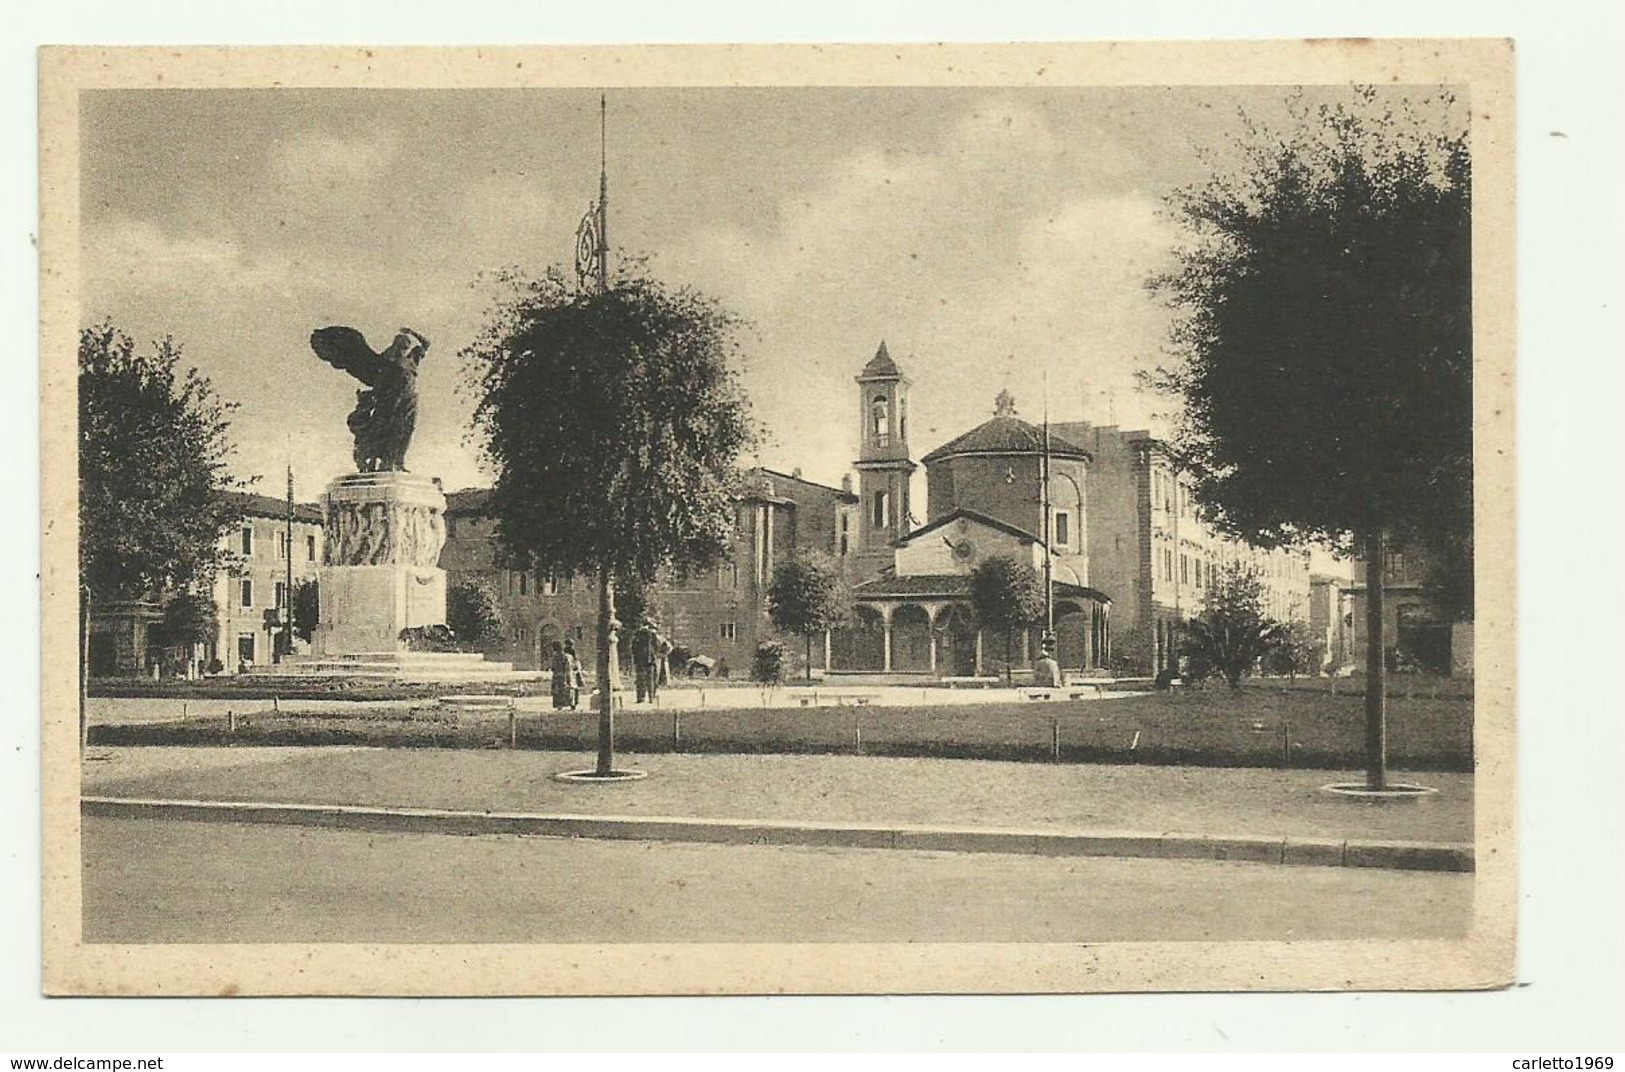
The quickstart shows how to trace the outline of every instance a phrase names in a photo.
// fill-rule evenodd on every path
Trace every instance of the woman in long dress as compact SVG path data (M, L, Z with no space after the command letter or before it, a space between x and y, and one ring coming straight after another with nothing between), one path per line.
M573 676L571 672L570 659L560 642L554 641L551 646L550 660L552 705L556 711L572 706L570 702L570 694L573 688Z
M571 684L568 707L574 711L579 705L580 696L585 687L585 680L584 671L576 653L573 640L566 639L563 646L569 665L568 677Z

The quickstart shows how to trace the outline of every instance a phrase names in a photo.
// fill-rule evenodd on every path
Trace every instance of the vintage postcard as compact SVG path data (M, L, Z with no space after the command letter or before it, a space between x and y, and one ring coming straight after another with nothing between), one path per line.
M45 988L63 995L533 995L1459 989L1509 986L1515 958L1512 45L1505 40L1358 41L817 47L48 49L41 52Z

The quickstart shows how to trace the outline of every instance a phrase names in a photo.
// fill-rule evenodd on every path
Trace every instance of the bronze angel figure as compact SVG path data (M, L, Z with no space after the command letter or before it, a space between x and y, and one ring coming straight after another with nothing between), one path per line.
M354 376L367 387L357 392L356 406L346 421L354 437L354 460L359 472L405 471L405 458L415 427L417 408L417 369L429 346L429 339L408 328L402 328L388 349L378 354L371 349L361 332L349 327L331 326L314 330L309 341L314 352L325 362Z

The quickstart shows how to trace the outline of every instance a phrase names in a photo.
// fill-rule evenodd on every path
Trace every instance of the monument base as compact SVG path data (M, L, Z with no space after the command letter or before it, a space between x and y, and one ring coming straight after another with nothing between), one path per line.
M370 653L406 650L401 632L418 627L445 624L446 578L445 570L395 567L333 566L319 570L320 622L316 631L314 654L324 657L347 653Z
M404 652L403 630L446 623L446 573L436 565L444 533L444 495L434 480L402 472L349 474L330 483L325 499L326 539L324 563L319 572L320 614L312 652L319 659L354 653Z

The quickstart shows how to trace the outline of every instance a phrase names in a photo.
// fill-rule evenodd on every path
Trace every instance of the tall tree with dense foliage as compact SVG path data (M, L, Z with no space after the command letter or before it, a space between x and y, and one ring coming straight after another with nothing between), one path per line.
M241 519L228 493L239 486L229 473L228 406L195 368L182 368L182 348L168 337L139 353L132 338L108 322L81 329L78 353L79 561L81 605L81 643L86 650L93 606L106 601L155 598L206 584L223 559L219 539ZM89 653L81 650L81 693L85 692ZM81 745L88 729L81 695Z
M852 592L838 563L830 556L816 552L806 552L779 564L775 569L767 595L770 620L779 630L802 636L805 644L807 678L812 679L812 639L847 623L854 607Z
M1005 636L1005 666L1007 682L1012 678L1013 633L1017 630L1028 628L1041 620L1045 610L1043 583L1037 572L1030 564L1008 556L992 556L980 562L970 573L970 595L974 616L983 627L1003 631Z
M1240 563L1231 562L1215 573L1206 593L1202 613L1185 623L1183 649L1193 677L1217 671L1233 690L1262 658L1270 654L1284 637L1283 627L1265 614L1263 603L1263 580L1256 571Z
M183 588L208 579L221 561L220 538L240 521L241 511L228 494L239 485L229 474L228 406L195 368L181 369L182 348L170 338L158 341L148 352L138 352L132 339L108 322L81 330L79 349L79 554L81 582L96 600L136 599Z
M476 579L463 581L450 587L447 593L447 624L457 642L477 645L500 636L504 625L504 615L496 593L487 581Z
M663 569L708 567L726 550L733 529L738 458L755 440L747 402L736 375L738 321L706 297L645 278L625 277L603 290L577 290L552 271L539 281L506 277L507 289L478 338L462 352L467 384L475 398L474 431L496 476L490 502L500 546L520 568L597 577L601 583L597 662L600 710L598 773L607 776L614 770L610 656L616 578L651 585Z
M1369 643L1366 704L1368 786L1386 786L1382 573L1387 540L1395 533L1425 539L1471 531L1472 491L1471 172L1468 136L1449 101L1390 104L1388 96L1365 90L1352 105L1295 109L1293 128L1281 134L1250 125L1239 146L1241 166L1174 195L1173 206L1186 234L1175 269L1152 283L1178 314L1171 345L1182 360L1158 372L1153 381L1184 401L1178 449L1195 477L1195 493L1213 522L1231 535L1266 544L1318 538L1357 548L1366 560Z

